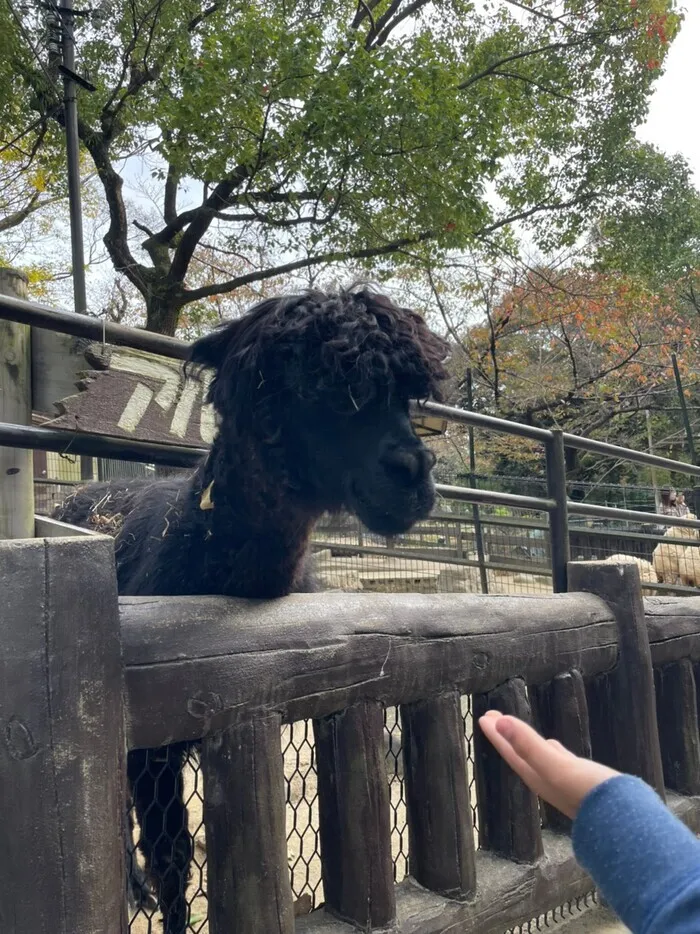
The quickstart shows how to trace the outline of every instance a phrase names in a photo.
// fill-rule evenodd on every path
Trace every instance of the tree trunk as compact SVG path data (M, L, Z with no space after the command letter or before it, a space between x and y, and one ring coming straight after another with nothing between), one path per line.
M150 293L146 298L146 330L174 337L177 328L181 309L184 303L182 286L178 283L174 286L163 283L151 287Z

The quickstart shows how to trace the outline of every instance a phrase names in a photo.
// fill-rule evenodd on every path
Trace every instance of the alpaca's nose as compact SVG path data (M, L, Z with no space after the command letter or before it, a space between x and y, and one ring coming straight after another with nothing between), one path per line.
M435 455L425 447L408 447L395 445L388 447L383 453L380 459L381 464L387 472L395 481L403 484L412 485L425 480L428 476L436 461Z

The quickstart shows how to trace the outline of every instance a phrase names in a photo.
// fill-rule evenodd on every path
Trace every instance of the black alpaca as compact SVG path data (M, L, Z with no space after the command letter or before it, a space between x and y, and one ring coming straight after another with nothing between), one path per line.
M314 588L307 567L308 541L314 524L323 512L350 509L375 534L398 535L429 514L434 503L433 456L414 433L409 414L410 400L439 399L447 347L416 314L367 289L331 294L314 292L263 301L238 320L224 325L192 345L189 365L215 371L208 395L218 416L218 432L210 453L192 476L142 483L90 484L65 503L56 514L61 520L89 526L96 515L121 517L116 547L119 592L124 595L215 594L268 599ZM140 846L157 892L166 934L184 934L187 923L186 889L193 849L183 800L182 769L187 747L182 744L156 750L137 750L129 754L128 774L141 832Z

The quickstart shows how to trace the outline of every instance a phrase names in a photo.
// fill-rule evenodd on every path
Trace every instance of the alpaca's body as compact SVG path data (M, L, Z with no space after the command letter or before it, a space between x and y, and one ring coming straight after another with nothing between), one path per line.
M323 512L350 509L378 534L397 534L429 514L435 498L430 472L434 459L414 433L409 414L409 400L438 396L447 345L429 331L417 315L367 291L329 295L318 292L260 303L247 315L194 343L191 360L214 371L209 396L219 416L219 431L209 456L191 476L155 481L122 481L88 486L69 499L55 514L61 520L91 527L110 527L95 517L106 516L116 532L117 583L121 595L212 594L269 599L314 589L307 562L308 541L314 524ZM128 754L128 775L141 831L140 845L157 889L166 934L184 934L187 922L186 889L192 850L183 795L182 767L187 745L180 744L159 750L137 750ZM139 893L138 872L133 872L132 891Z
M659 581L672 584L677 583L681 578L682 572L685 568L685 560L684 556L687 546L676 544L662 540L656 547L652 555L652 562ZM665 531L664 538L691 539L697 539L699 535L697 529L681 526L670 526ZM694 514L690 514L685 518L695 518Z

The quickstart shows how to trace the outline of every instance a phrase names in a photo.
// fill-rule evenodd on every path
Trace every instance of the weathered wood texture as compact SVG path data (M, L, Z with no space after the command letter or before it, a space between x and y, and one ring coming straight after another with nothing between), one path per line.
M688 658L655 670L656 700L664 780L668 788L685 795L700 795L700 738L698 732L698 715L695 677L692 663Z
M464 730L459 692L453 692L432 699L401 706L402 739L407 817L409 833L409 873L425 888L452 898L462 899L472 896L476 890L475 852Z
M35 527L35 537L39 538L44 537L49 538L64 537L93 537L99 534L93 530L75 526L43 516L34 515Z
M384 725L383 709L379 702L364 700L334 715L314 721L318 772L319 820L323 885L326 905L331 913L366 930L387 926L395 918L395 897L391 849L390 800L383 739Z
M588 595L518 596L323 593L291 596L278 601L256 602L222 598L125 598L120 601L126 677L130 745L152 747L179 740L195 739L212 730L223 729L238 718L269 709L280 710L287 721L324 716L368 696L394 705L420 700L453 688L465 693L489 691L509 678L521 675L533 683L542 683L563 672L577 667L585 677L613 666L617 656L616 629L610 610L601 600Z
M512 679L487 694L475 695L473 700L474 722L474 751L480 842L480 846L518 862L535 862L543 853L538 800L500 756L478 727L478 718L491 708L515 716L527 722L532 720L526 685L522 679Z
M0 319L0 422L26 426L31 425L31 348L29 327ZM20 539L33 538L34 532L33 455L29 450L0 447L0 539ZM0 268L0 294L27 299L27 278L22 272L8 268Z
M467 902L449 901L419 887L408 878L397 887L397 934L500 934L592 889L593 883L574 858L569 837L544 830L543 835L544 855L535 865L524 865L500 858L491 852L479 851L475 857L479 884L475 899ZM297 920L297 934L351 934L353 929L320 910ZM668 804L672 811L696 833L700 832L700 809L696 799L669 794Z
M91 344L82 349L82 367L78 371L76 358L76 384L79 392L62 399L53 399L59 415L52 420L52 427L99 433L140 440L191 444L195 446L211 443L215 429L214 415L210 405L202 405L212 375L206 373L201 379L185 376L181 362L134 349L97 344ZM42 399L47 395L42 388Z
M207 849L207 890L209 905L209 931L214 934L294 934L294 913L287 854L285 818L284 773L280 741L281 721L279 715L269 714L250 723L242 724L208 736L203 745L202 768L204 783L204 815Z
M618 770L638 775L664 796L664 787L657 719L651 654L641 592L639 569L633 564L614 565L603 562L571 562L569 569L569 590L593 593L604 599L614 612L619 632L619 657L617 666L606 678L603 692L595 690L588 694L593 758L606 760ZM609 720L609 730L600 722Z
M65 397L74 395L82 372L86 370L88 365L84 355L85 350L92 342L88 340L39 328L32 328L32 399L34 412L54 418L56 414L55 403Z
M0 792L3 850L0 862L0 931L7 934L126 934L125 846L120 834L125 797L122 682L113 545L106 537L0 542L0 631Z
M530 688L530 695L533 712L533 720L536 727L545 737L558 740L576 755L591 758L591 746L587 699L584 681L579 671L573 671L557 676L545 685ZM572 821L546 802L541 802L544 825L553 830L564 832L570 832Z
M700 662L700 595L689 597L652 597L644 599L644 604L648 635L651 646L651 655L654 666L662 666L686 657L695 662Z

